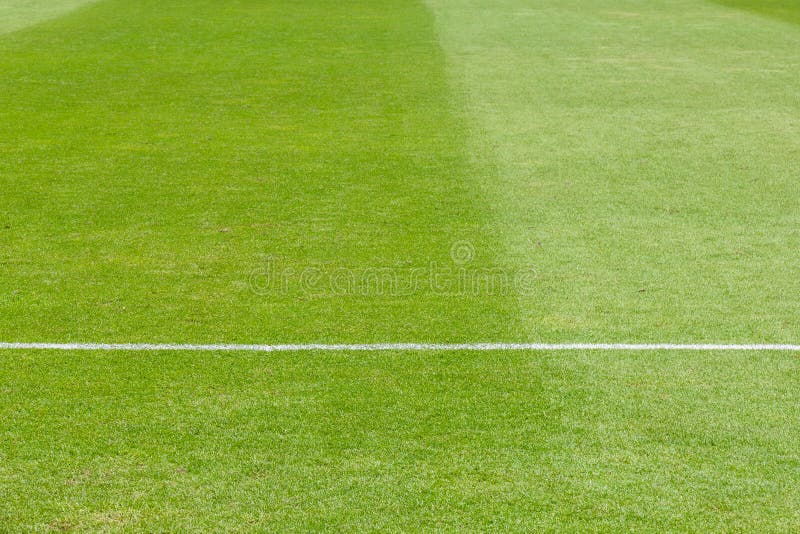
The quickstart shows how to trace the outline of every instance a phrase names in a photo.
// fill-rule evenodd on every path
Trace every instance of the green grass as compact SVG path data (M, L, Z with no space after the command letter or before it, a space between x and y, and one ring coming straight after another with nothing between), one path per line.
M797 3L791 0L760 0L756 1L748 0L716 0L719 4L738 9L746 10L772 17L791 23L800 24L800 9L798 9Z
M0 34L15 31L59 16L93 0L4 0L0 7Z
M223 342L549 341L796 342L800 326L800 211L799 28L800 7L782 3L622 0L287 1L104 1L80 3L9 2L0 12L0 157L0 341ZM0 355L0 531L496 530L789 531L800 529L799 360L782 353L442 353L154 354L15 351ZM431 265L448 273L534 273L532 291L439 291L429 281ZM418 287L408 292L302 286L301 274L361 276L375 269ZM465 241L473 259L454 265L452 247ZM286 274L286 287L265 286L267 272Z
M0 328L20 338L178 340L261 339L376 340L422 338L434 332L452 339L510 335L506 299L500 299L483 311L480 299L443 298L420 291L408 297L344 298L333 291L301 292L299 276L292 276L288 288L265 295L253 293L250 279L273 264L275 271L300 273L307 268L360 272L371 267L403 268L437 262L447 266L452 242L470 239L486 263L501 255L484 229L486 209L472 190L462 126L451 107L442 54L435 41L431 16L420 5L347 2L333 9L328 3L255 2L184 2L155 7L146 3L102 2L36 31L15 34L4 42L3 71L2 171L8 190L2 260L25 268L11 270L2 282L11 292L1 303ZM46 316L46 325L30 319Z
M523 302L522 313L536 338L596 340L792 340L800 329L798 300L788 296L800 294L798 263L800 198L797 194L800 153L797 28L704 2L539 2L528 8L524 2L432 2L455 83L463 89L474 129L479 129L474 144L498 148L479 155L495 162L497 222L508 244L508 258L533 264L539 275L535 293Z
M236 355L84 355L47 353L21 355L3 365L2 523L10 530L69 526L80 530L362 530L474 529L653 530L793 530L797 525L797 471L798 363L780 355L655 353L643 355L499 354L488 356L437 354L258 356Z

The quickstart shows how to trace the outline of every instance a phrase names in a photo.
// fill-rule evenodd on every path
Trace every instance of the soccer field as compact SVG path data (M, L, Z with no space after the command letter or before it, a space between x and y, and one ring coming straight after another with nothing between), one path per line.
M0 531L774 531L800 531L800 211L800 3L780 0L0 0ZM795 345L793 350L652 348L624 351L618 344ZM525 350L475 345L487 343L550 344ZM84 344L133 344L101 351ZM262 347L194 347L221 343Z

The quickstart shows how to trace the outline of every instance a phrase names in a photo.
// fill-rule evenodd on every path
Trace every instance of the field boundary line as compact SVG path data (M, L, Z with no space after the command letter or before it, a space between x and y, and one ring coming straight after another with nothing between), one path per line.
M48 343L0 342L0 350L47 350L70 351L120 351L143 352L178 351L203 352L291 352L314 351L341 352L353 351L368 352L391 351L543 351L747 351L800 352L800 345L788 344L716 344L702 343L696 344L662 343L641 344L629 343L388 343L366 344L327 344L319 343L297 344L189 344L167 343Z

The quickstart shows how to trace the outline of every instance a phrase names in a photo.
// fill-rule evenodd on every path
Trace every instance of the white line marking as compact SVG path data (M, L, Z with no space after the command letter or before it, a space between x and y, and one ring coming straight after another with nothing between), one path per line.
M800 352L800 345L784 344L674 344L668 343L652 344L604 343L455 343L451 344L421 343L347 344L283 344L269 345L247 344L196 344L104 343L6 343L0 342L0 350L54 350L87 351L152 351L265 352L331 351L526 351L701 351L769 351Z

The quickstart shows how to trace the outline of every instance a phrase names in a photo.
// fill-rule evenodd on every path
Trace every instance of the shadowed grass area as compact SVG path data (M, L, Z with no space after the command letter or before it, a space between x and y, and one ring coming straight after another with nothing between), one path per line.
M792 0L712 0L718 4L734 8L750 11L792 23L800 24L800 3Z

